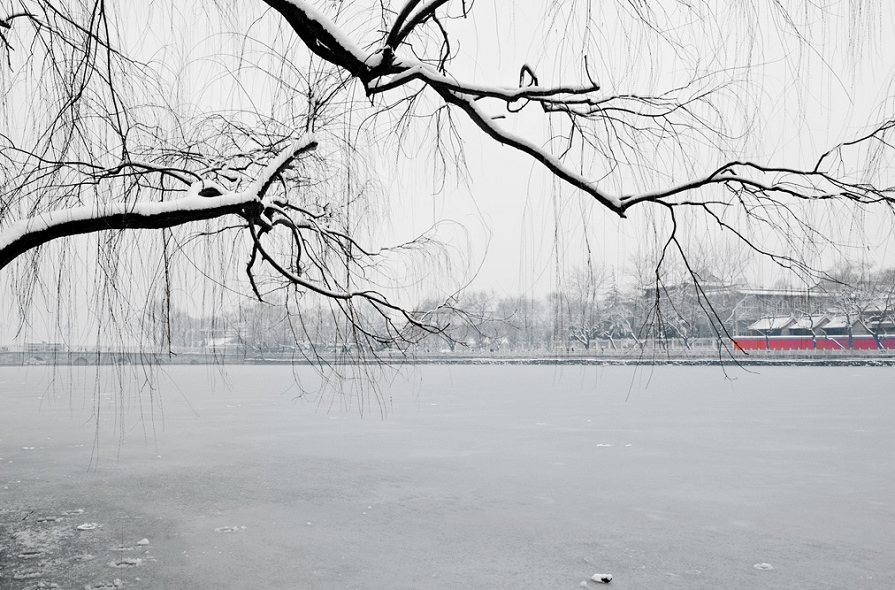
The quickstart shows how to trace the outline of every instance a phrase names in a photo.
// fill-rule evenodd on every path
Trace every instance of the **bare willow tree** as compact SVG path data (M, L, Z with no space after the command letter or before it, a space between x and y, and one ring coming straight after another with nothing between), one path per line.
M164 3L118 3L102 0L6 0L0 22L4 119L0 171L0 270L25 308L43 288L51 295L74 287L73 270L86 263L100 278L96 305L114 313L134 292L121 283L134 276L149 285L143 295L170 308L172 290L183 289L197 271L224 286L263 299L279 291L287 308L309 295L329 300L354 337L385 344L438 327L426 310L415 310L385 293L410 281L395 257L412 250L428 257L435 242L427 235L392 249L363 243L382 214L368 200L377 189L375 167L383 153L392 159L423 146L437 177L462 166L467 142L488 140L526 156L552 180L561 199L590 199L618 218L648 215L655 228L657 284L666 261L678 257L700 290L687 235L712 230L733 236L747 249L782 266L810 273L822 271L813 253L841 243L843 232L829 231L848 213L860 233L863 215L890 216L894 196L888 177L894 119L882 110L877 123L824 149L809 162L775 164L755 156L753 139L771 119L752 111L766 93L767 62L780 62L788 86L809 88L818 67L832 79L822 42L836 34L852 57L873 46L873 24L890 15L884 4L867 0L833 3L597 0L483 5L471 0L276 0L198 3L188 17L211 38L223 40L215 78L200 78L195 67L176 70L143 30ZM503 49L508 22L538 53L506 70L482 72L463 50L470 38L492 36L494 53ZM44 268L49 258L55 265L50 288ZM90 243L67 240L81 233L95 236ZM810 92L801 93L807 114Z
M602 292L605 288L604 269L589 264L587 267L575 269L571 275L567 287L567 292L554 295L560 299L559 304L563 309L563 314L567 320L569 338L583 346L585 350L590 350L592 342L603 335L602 321L605 316L601 307Z

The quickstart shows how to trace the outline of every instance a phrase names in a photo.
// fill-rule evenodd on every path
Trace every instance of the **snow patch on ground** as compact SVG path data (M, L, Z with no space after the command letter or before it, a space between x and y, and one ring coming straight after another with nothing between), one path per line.
M129 568L136 567L142 564L143 560L140 558L124 558L117 560L111 561L108 565L115 568Z
M82 524L77 526L76 528L81 531L95 530L96 529L102 526L96 523L84 523Z

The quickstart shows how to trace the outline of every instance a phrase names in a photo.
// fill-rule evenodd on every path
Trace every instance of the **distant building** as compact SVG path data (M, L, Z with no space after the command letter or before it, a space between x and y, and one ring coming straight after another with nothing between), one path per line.
M41 342L37 343L33 342L26 342L23 347L23 351L28 354L59 354L67 351L66 345L61 343L53 343Z

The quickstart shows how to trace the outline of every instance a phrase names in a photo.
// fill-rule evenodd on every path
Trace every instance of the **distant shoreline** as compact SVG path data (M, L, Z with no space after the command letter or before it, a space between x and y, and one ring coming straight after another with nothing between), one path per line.
M358 355L325 354L318 358L288 355L247 356L229 353L193 353L167 354L139 352L69 352L50 354L31 354L18 352L0 352L0 366L57 366L166 365L347 365L380 364L393 366L450 365L497 366L503 365L606 366L895 366L895 355L894 351L838 352L775 351L770 353L737 354L736 358L716 351L663 351L653 354L564 354L560 355L499 353L474 355L468 354L421 353L417 354L385 353Z
M592 358L442 358L435 359L409 358L400 360L392 359L384 359L383 364L422 366L430 365L502 366L506 365L529 366L739 366L895 366L895 356L885 358L843 358L839 359L807 358L787 358L777 359L763 358L753 359L713 358L658 358L652 359ZM307 365L312 363L308 361L280 361L269 359L249 359L243 364L269 365L286 364ZM327 361L333 364L345 365L356 364L371 364L377 361L369 360L364 362L350 361Z

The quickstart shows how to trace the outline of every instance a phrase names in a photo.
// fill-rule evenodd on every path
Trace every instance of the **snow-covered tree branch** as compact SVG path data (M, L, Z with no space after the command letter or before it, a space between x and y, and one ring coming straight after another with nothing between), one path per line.
M261 217L272 210L272 204L265 200L264 193L290 163L302 154L314 149L317 145L312 136L294 142L266 167L259 178L242 191L227 192L215 183L199 179L190 184L183 198L158 202L102 202L94 205L57 210L24 219L4 229L0 237L0 270L25 252L54 239L99 231L131 229L157 229L173 227L187 223L237 214L250 223L270 227L273 221Z

